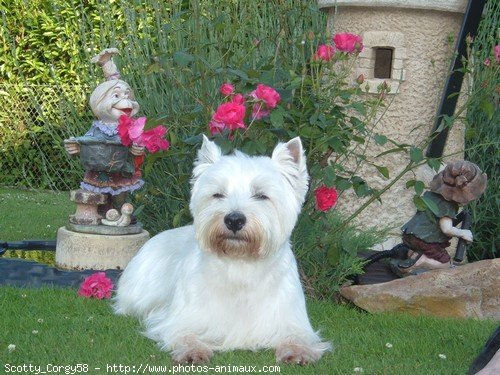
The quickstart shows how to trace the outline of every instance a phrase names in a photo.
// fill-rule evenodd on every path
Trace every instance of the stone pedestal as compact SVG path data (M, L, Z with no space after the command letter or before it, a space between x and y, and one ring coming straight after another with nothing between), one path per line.
M130 260L150 237L148 232L144 230L137 234L117 235L108 235L88 233L83 233L71 231L64 227L60 227L57 234L56 257L56 265L61 268L68 269L93 269L97 270L116 269L124 269Z

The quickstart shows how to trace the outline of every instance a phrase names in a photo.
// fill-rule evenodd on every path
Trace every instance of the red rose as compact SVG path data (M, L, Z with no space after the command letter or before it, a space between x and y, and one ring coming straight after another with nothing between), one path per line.
M225 83L221 85L220 89L220 93L225 96L228 96L233 94L235 90L233 85L232 85L229 83Z
M135 119L129 117L125 115L121 115L119 119L117 130L123 145L128 147L133 143L138 144L141 138L146 121L146 117L142 117Z
M338 194L335 188L329 188L324 185L315 190L316 208L319 210L324 212L327 211L336 205L337 201Z
M336 48L340 51L349 53L360 52L364 49L361 36L355 34L347 33L340 33L333 36L333 40Z
M267 86L263 84L258 84L256 89L249 95L258 100L262 100L270 110L271 109L275 108L277 104L281 99L279 94L274 88Z
M123 116L120 116L117 129L122 143L125 146L129 146L133 143L129 135L129 130L132 125L132 118L129 117L125 115L121 115Z
M330 61L332 58L334 54L334 50L333 46L327 45L319 45L316 52L315 56L320 59L324 61Z
M246 109L244 105L233 102L227 102L229 103L224 103L219 106L216 111L211 120L224 125L222 127L226 127L232 130L239 128L245 128L244 120Z
M246 104L245 103L245 99L243 95L241 94L236 94L232 97L231 102L242 105Z
M83 282L80 287L78 291L78 295L83 296L89 298L95 298L99 299L110 298L113 286L113 282L107 277L106 278L105 272L97 272L87 277Z
M145 146L149 152L153 153L157 152L161 150L167 150L170 145L168 141L162 137L166 136L165 135L167 130L164 126L161 125L147 131L143 132L141 136L140 145Z

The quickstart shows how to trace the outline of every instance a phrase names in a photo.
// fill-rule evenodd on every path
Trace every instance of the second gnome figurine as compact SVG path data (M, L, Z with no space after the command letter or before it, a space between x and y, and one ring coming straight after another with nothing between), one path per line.
M71 155L80 154L81 163L85 169L84 179L80 184L81 189L92 192L108 195L107 203L98 209L103 218L108 210L112 214L122 209L128 194L142 187L144 182L141 178L141 164L144 157L144 147L132 144L128 147L122 143L118 130L119 119L123 116L131 117L138 113L139 107L129 84L120 79L120 75L115 64L112 59L113 55L118 54L118 50L114 48L107 48L90 61L99 64L102 68L106 81L98 85L92 93L89 102L92 111L96 118L85 135L78 137L72 137L64 141L66 151ZM128 215L132 205L127 204L126 209ZM113 225L109 220L103 222L109 225Z
M427 270L445 268L450 267L451 258L446 248L450 246L451 237L457 237L470 243L474 239L471 230L455 227L461 221L458 214L460 207L478 198L485 191L487 183L487 175L481 171L477 165L467 161L458 161L447 165L444 170L434 176L430 184L430 191L425 192L423 198L431 202L433 210L418 211L402 228L402 243L409 249L407 259L392 261L392 269L401 276L419 273Z

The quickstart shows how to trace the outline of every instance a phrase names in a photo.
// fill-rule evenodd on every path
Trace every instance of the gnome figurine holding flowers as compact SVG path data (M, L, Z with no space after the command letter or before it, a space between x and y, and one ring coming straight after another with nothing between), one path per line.
M163 137L167 130L162 126L144 132L146 118L132 119L139 112L139 105L135 99L133 92L129 84L120 79L120 75L112 57L120 52L115 48L107 48L93 58L91 62L99 64L103 70L106 81L98 85L92 93L89 102L92 111L96 118L87 132L84 136L64 140L65 149L71 155L80 154L80 159L85 171L84 178L79 187L85 191L107 195L107 202L99 208L102 219L102 224L111 225L124 225L116 223L129 223L129 220L117 220L120 216L117 211L123 211L122 206L126 208L126 214L130 215L130 204L124 206L128 194L142 187L144 182L141 178L141 168L145 154L145 149L154 152L167 149L169 144ZM107 220L103 219L106 213Z

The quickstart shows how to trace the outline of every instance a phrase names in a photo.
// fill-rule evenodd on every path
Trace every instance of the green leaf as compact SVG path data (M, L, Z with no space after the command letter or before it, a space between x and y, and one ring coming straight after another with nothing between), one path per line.
M421 162L424 158L423 153L421 149L415 147L411 147L410 150L410 158L412 162L417 163Z
M283 128L284 120L283 116L283 112L281 108L277 108L271 112L270 118L272 125L276 128Z
M246 81L249 79L248 75L244 71L236 69L228 69L227 72L235 75Z
M441 166L441 162L440 159L434 158L430 158L427 160L427 164L435 171L438 172Z
M333 186L335 182L336 178L336 176L335 171L333 166L329 166L324 169L324 183L328 186Z
M185 67L189 65L189 63L190 63L195 60L194 56L185 52L180 51L175 53L174 52L173 58L174 62L181 67Z
M364 197L369 195L373 192L371 190L365 181L362 180L361 182L357 182L353 184L353 188L355 192L358 197Z
M414 189L416 193L416 194L420 195L422 194L425 187L425 184L421 181L417 180L414 185Z
M386 136L378 134L377 133L374 137L375 142L379 145L383 145L387 143L387 139L388 140Z
M379 166L375 165L376 169L387 179L389 178L389 171L387 167Z
M338 179L336 183L336 188L337 186L338 190L343 191L348 189L353 185L348 180L344 179Z
M360 102L355 102L350 104L350 107L354 108L357 111L362 115L365 116L366 114L366 109L364 104Z
M488 120L492 118L494 114L495 108L494 104L489 100L487 99L483 99L480 104L480 109L488 116Z
M405 186L407 189L414 186L416 182L417 181L413 179L408 181L407 181L405 185Z
M421 196L417 195L416 194L413 198L413 202L416 207L418 211L426 211L427 207L427 206L424 202Z
M404 148L400 147L395 147L397 148L390 149L383 152L375 156L377 157L377 158L391 153L400 152L404 150Z

